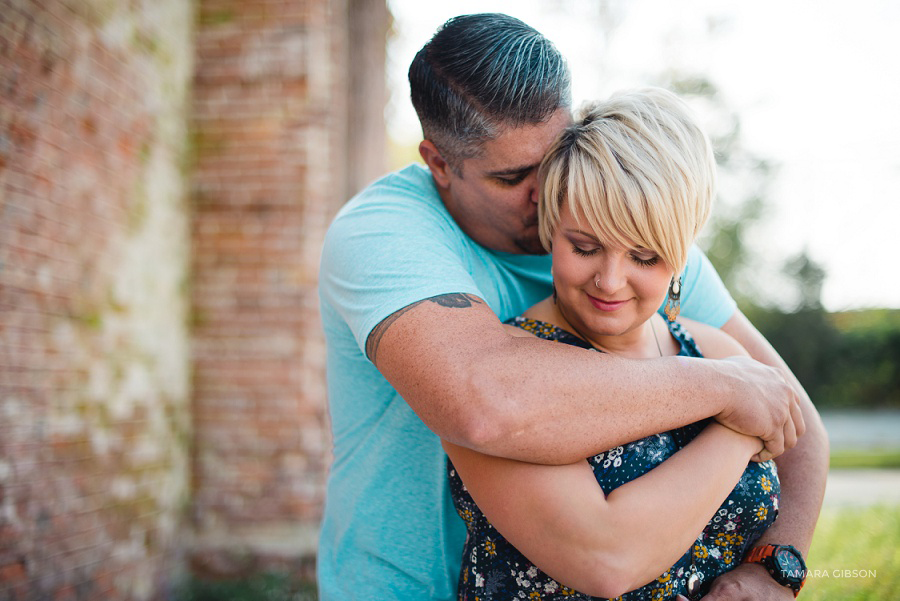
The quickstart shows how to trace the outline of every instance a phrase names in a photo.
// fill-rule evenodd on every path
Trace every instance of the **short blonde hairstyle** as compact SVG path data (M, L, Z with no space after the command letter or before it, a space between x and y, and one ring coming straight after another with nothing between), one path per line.
M708 138L697 124L688 106L673 93L655 87L615 95L607 101L592 103L582 109L580 117L560 135L540 166L539 231L541 242L548 251L559 221L562 203L568 201L570 210L578 223L583 218L592 231L605 241L627 248L636 246L654 251L679 274L686 263L688 251L708 218L716 186L716 167L712 148Z

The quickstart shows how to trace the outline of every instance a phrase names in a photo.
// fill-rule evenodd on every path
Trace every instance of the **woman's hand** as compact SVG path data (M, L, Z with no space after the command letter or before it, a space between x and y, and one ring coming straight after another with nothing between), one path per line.
M721 429L721 435L736 445L747 448L750 452L747 459L757 460L759 455L765 448L765 442L759 437L744 434L730 428L718 422L713 421L706 428Z

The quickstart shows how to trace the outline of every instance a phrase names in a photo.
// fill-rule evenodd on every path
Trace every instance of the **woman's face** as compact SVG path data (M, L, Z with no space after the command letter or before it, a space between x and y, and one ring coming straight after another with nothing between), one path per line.
M560 220L552 241L553 272L558 307L564 318L584 337L619 336L630 332L648 320L658 309L665 298L673 273L672 268L653 251L648 249L617 247L598 238L597 234L588 230L584 219L578 225L569 209L567 201L561 206Z

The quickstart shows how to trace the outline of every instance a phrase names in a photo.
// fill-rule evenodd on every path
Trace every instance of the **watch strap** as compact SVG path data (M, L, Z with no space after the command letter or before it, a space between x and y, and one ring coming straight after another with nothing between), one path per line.
M743 563L759 563L764 559L773 556L777 546L775 545L765 545L761 546L755 547L749 551L743 560Z

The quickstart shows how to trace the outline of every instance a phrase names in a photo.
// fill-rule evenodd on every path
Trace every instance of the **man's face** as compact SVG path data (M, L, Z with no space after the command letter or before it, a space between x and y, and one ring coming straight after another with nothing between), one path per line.
M449 212L464 231L479 244L489 249L518 254L545 254L538 235L537 198L537 169L544 155L560 132L572 122L568 109L559 109L550 119L540 124L503 129L498 137L485 143L481 157L463 160L460 175L448 169L448 186L440 192Z

